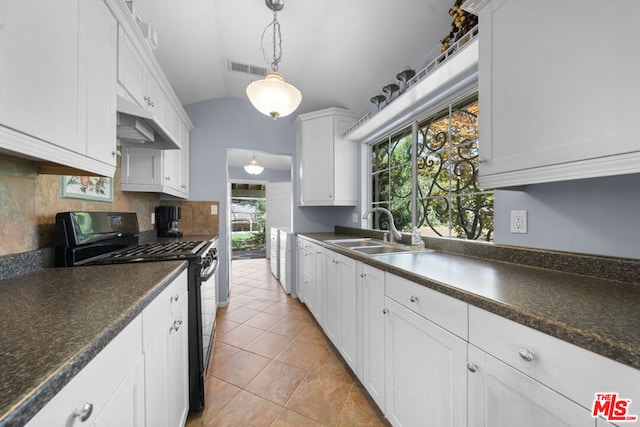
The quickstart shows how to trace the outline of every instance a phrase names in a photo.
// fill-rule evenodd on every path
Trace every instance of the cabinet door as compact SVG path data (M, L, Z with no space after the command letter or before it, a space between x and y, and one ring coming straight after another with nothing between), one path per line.
M306 121L302 124L301 139L301 146L302 190L301 200L303 204L310 202L333 202L334 192L334 167L333 163L334 155L333 137L334 139L333 117L329 116Z
M149 98L147 94L147 86L148 70L141 56L137 51L129 37L121 27L119 27L118 50L118 70L117 77L119 85L118 93L125 98L136 103L145 110L148 106Z
M304 276L304 267L305 253L303 247L302 239L298 237L296 239L296 263L295 284L296 294L300 300L302 302L306 304L305 297L305 290L303 286Z
M356 205L358 198L357 194L358 172L358 142L343 140L341 135L349 129L353 124L353 119L342 117L336 117L334 124L335 129L334 144L334 200L337 204L344 205Z
M116 97L117 55L117 23L104 1L96 1L80 2L81 12L88 18L81 21L81 34L87 34L81 40L82 47L86 47L85 53L87 70L86 75L86 114L79 117L79 121L86 119L86 132L82 133L82 127L79 128L79 135L86 134L86 152L87 156L115 166L116 162L115 152L116 148Z
M303 289L304 301L311 312L315 315L316 311L315 302L316 304L316 292L315 253L308 249L304 249L303 272L302 278L303 282Z
M0 68L0 125L77 152L84 153L84 139L80 144L77 135L78 89L79 72L78 65L79 34L78 30L79 14L79 0L46 1L42 0L0 1L0 14L2 25L0 32L0 54L3 62Z
M181 152L180 169L180 189L185 192L188 197L189 192L190 154L189 128L180 121L179 126L179 131L180 135L179 140L181 145L180 154Z
M356 263L353 259L340 255L336 256L336 263L339 273L338 287L340 294L339 298L336 302L340 309L340 333L338 348L342 356L353 371L357 370L356 362L357 358L357 321L358 317L357 308L357 278Z
M163 182L163 150L132 147L122 147L121 174L121 184L135 184L160 186ZM144 191L142 188L137 191Z
M466 426L467 387L466 344L463 340L413 312L389 298L385 298L385 305L388 311L385 318L386 408L386 416L392 425L405 427L430 425L442 427L453 426Z
M173 326L170 331L168 365L168 371L169 375L167 392L169 397L170 404L169 413L169 421L168 425L171 427L182 427L186 421L189 405L189 374L188 369L189 365L188 358L188 313L187 296L185 292L179 299L179 305L175 308L175 312L173 316Z
M326 251L323 255L325 259L325 277L323 281L322 292L322 297L325 302L325 310L324 321L320 323L327 336L336 347L339 347L341 324L342 322L341 317L342 311L340 302L341 298L340 277L339 265L337 259L336 254L330 251Z
M110 427L114 426L123 427L145 427L145 413L144 406L145 402L144 373L144 357L141 356L138 361L118 388L104 408L96 417L93 426L98 427Z
M360 351L362 363L361 372L361 382L382 411L385 412L385 359L384 355L385 333L385 316L384 312L385 306L385 279L384 272L363 263L360 277L361 289L362 324L361 333L362 351Z
M629 40L635 38L635 28L620 24L620 13L636 17L640 12L640 3L635 0L622 0L614 2L553 1L502 0L490 2L480 13L479 91L480 95L480 155L485 160L480 166L480 181L484 188L519 185L636 172L640 171L638 140L640 136L640 127L636 115L640 89L635 71L640 67L640 56L629 53L626 43L613 43L602 34L616 34L616 40ZM581 19L565 19L578 11ZM585 28L598 28L598 31L584 31ZM580 37L566 36L581 33Z
M145 381L146 393L145 397L146 417L147 425L151 425L161 427L170 427L169 421L170 405L175 402L169 400L169 375L170 369L169 362L170 332L173 327L173 319L167 314L162 326L144 351L145 365Z
M180 184L180 176L181 150L162 150L163 160L163 176L164 181L163 185L167 186L178 191L181 191Z
M596 422L588 410L552 390L492 356L469 344L469 391L468 408L469 427L509 427L513 426L524 427L572 427L595 426Z

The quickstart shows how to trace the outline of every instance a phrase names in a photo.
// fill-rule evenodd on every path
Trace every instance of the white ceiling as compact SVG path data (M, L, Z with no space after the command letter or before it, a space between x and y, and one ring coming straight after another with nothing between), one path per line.
M383 86L394 81L398 72L421 63L425 56L439 46L439 40L449 32L451 21L448 11L455 0L345 0L332 2L301 0L286 0L278 18L281 25L283 54L279 69L286 81L301 89L303 101L297 112L303 113L329 107L346 107L357 115L369 108L371 97L381 92ZM245 89L252 79L249 74L229 71L228 60L269 68L260 48L262 33L274 16L262 0L134 0L134 6L141 18L157 30L159 46L155 53L168 79L183 104L224 97L246 98ZM267 53L271 51L271 34L266 34Z

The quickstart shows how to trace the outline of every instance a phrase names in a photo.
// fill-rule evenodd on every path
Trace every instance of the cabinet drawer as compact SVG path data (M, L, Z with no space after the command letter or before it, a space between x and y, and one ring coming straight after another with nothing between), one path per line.
M386 272L386 295L403 305L414 312L428 319L434 323L448 330L466 340L468 335L468 304L461 301L405 279Z
M176 310L181 300L187 298L187 270L184 270L180 275L149 304L144 310L142 314L142 325L143 329L142 336L143 340L142 349L146 348L157 332L159 328L164 327L172 312Z
M142 354L140 338L141 334L141 316L138 316L122 331L81 370L66 386L49 401L45 407L30 420L28 427L72 425L73 413L80 410L86 402L92 404L92 414L87 421L95 422L96 417L108 403L111 397L121 383L127 376ZM79 418L76 423L80 425Z
M630 399L634 402L640 402L640 371L571 344L533 329L470 305L469 310L469 342L524 373L573 400L587 409L592 408L596 393L618 393L620 398ZM640 404L635 403L630 409L632 414L640 413Z

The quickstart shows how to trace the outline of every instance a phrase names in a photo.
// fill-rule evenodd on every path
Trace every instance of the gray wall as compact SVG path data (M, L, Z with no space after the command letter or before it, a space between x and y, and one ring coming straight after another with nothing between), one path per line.
M295 154L295 114L275 121L255 110L248 100L229 98L220 98L213 100L185 105L185 109L195 126L190 135L190 200L215 200L220 202L220 245L219 256L220 302L225 305L227 301L229 278L229 255L227 225L227 183L229 179L245 179L239 177L236 170L228 172L226 155L228 148L238 148L280 155L292 155L294 164L293 168L297 170L297 158ZM293 231L330 231L338 221L339 214L344 208L295 208L293 210ZM266 177L275 181L282 181L284 176L276 171L271 171L259 177L263 182ZM293 195L297 194L298 183L294 173L293 186Z
M640 259L640 174L618 176L533 185L526 186L523 191L495 191L495 243L511 245ZM528 210L528 234L511 234L510 229L510 210Z

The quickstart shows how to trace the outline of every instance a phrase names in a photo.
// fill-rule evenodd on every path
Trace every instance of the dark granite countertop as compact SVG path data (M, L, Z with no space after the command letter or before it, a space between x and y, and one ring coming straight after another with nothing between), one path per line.
M389 254L373 257L326 242L332 240L363 236L358 234L312 233L298 233L303 236L340 253L456 298L483 309L637 369L640 368L640 286L637 281L627 282L606 279L608 273L602 270L602 277L596 277L475 256L465 256L440 250L426 252L420 259ZM637 261L623 260L632 270L611 276L637 279L640 274ZM612 260L614 270L621 270L619 263ZM585 262L576 255L576 263ZM567 256L564 262L571 263L571 257ZM548 253L552 257L557 253Z
M83 367L140 313L188 264L183 261L160 262L65 268L49 268L0 280L0 370L0 426L22 426L80 371Z

